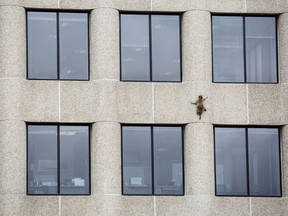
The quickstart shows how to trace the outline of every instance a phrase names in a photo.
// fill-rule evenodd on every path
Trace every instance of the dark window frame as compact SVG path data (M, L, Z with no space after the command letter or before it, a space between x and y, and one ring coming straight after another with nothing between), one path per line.
M154 125L149 124L145 125L146 124L121 124L121 194L124 196L185 196L185 159L184 150L185 152L184 145L184 141L185 143L184 137L184 133L185 127L182 125L173 125L153 124ZM183 183L182 181L183 193L181 194L154 194L154 147L153 142L154 144L153 137L153 127L179 127L181 128L181 132L182 144L181 143L182 151L182 163ZM124 191L124 175L123 164L124 166L123 159L123 148L124 144L123 139L123 127L127 127L125 126L136 127L150 127L151 135L151 183L152 193L150 194L125 194Z
M279 38L278 37L278 16L273 14L240 14L234 13L236 14L230 14L212 13L211 16L211 44L212 64L212 83L229 84L278 84L279 82L279 64L278 51L279 53L278 42ZM243 51L244 73L244 81L242 82L232 82L214 81L214 68L213 47L213 17L228 17L226 16L235 17L242 17L243 19ZM245 19L247 17L271 17L275 18L275 41L276 51L275 49L276 55L276 82L249 82L248 83L247 78L246 49L246 37L245 39L246 34Z
M91 194L91 183L92 185L91 178L91 127L92 129L91 124L73 123L42 123L26 122L26 195L29 196L90 196ZM28 169L29 165L28 156L28 127L30 126L56 126L57 128L57 194L30 194L28 193L29 189L29 186L28 181L29 183L28 175L29 171ZM60 191L60 168L59 170L60 164L60 138L59 134L60 130L60 126L87 126L88 128L88 149L89 163L88 168L89 180L88 191L90 191L86 194L61 194Z
M214 184L215 196L222 197L264 197L277 198L281 198L283 194L282 183L282 170L281 163L282 159L281 154L281 127L279 126L267 126L251 125L247 126L236 125L238 126L232 125L214 125L213 128L213 144L214 150L213 148L214 154ZM279 177L280 183L279 181L280 191L280 195L278 196L258 195L250 195L249 168L249 164L248 143L248 129L252 128L258 129L262 128L271 129L276 129L278 130L278 134L279 162ZM234 128L245 129L245 155L246 167L247 187L247 195L225 195L217 194L216 169L216 136L215 129L217 128Z
M182 64L182 13L165 13L157 12L153 13L147 12L136 12L133 11L129 12L120 12L119 15L119 40L120 40L119 44L119 48L120 54L119 52L120 58L120 81L123 82L141 82L151 83L149 82L156 83L182 83L183 81L183 74L182 69L183 71ZM152 80L153 76L152 65L152 42L151 37L152 39L151 22L151 16L153 16L154 15L161 15L166 16L164 15L174 16L178 16L179 18L179 38L180 68L180 77L179 81L154 81ZM149 20L148 24L149 38L149 70L150 80L123 80L122 77L122 52L121 45L122 47L121 38L121 16L124 15L149 15L148 20Z
M39 9L28 9L25 11L26 21L26 79L29 80L52 81L90 81L90 11L86 10L59 10ZM57 42L56 40L57 51L56 56L57 54L57 78L55 79L50 79L52 78L47 79L37 78L29 78L28 73L28 63L29 59L28 40L28 13L31 12L40 12L46 13L44 12L56 13L56 24ZM87 69L88 74L87 79L60 79L60 57L59 34L60 30L59 25L59 15L60 13L64 13L87 14L87 57L88 55L87 64Z

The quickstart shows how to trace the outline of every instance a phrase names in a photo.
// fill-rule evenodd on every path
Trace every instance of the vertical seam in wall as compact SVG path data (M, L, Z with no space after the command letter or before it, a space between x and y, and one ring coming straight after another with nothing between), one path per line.
M152 83L152 122L155 123L155 103L154 88L154 83Z
M251 200L251 196L249 199L249 215L252 216L252 211Z
M58 199L59 203L58 201L59 207L58 206L59 209L59 216L61 216L61 198L63 197L59 196L59 201Z
M153 0L151 0L150 3L150 9L152 12L153 8Z
M154 195L154 216L157 216L156 201L156 197Z
M250 121L249 116L249 87L247 83L246 86L246 105L247 119L247 123L248 125Z
M60 123L61 121L61 83L62 82L58 81L59 85L58 83L58 110L59 116L58 119Z
M245 12L246 14L247 10L247 0L244 0Z
M58 8L60 8L60 0L58 0Z

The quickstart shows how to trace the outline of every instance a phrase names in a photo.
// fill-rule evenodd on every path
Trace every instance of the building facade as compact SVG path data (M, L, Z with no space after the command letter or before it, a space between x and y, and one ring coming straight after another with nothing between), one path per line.
M143 215L147 216L190 215L288 215L288 209L288 70L288 2L283 0L136 0L0 0L0 193L0 215L34 216L97 215ZM170 127L180 129L182 136L178 150L181 154L173 166L173 184L182 189L178 191L159 192L155 178L151 180L155 188L150 192L131 193L126 191L125 169L127 164L140 164L137 154L126 155L124 147L126 142L125 131L130 128L151 128L151 149L157 148L156 131ZM150 24L146 26L150 39L148 53L150 80L125 80L123 69L124 31L123 17L126 13L147 16ZM77 39L82 42L87 39L86 55L87 71L85 78L61 79L62 69L61 63L66 60L61 54L61 28L66 25L61 20L62 13L86 13L88 38ZM29 16L34 12L50 12L55 14L55 32L47 35L55 40L56 78L34 77L30 78L31 60L29 46L38 39L30 39ZM179 76L173 80L153 80L153 51L157 49L153 44L153 30L161 25L153 25L153 16L179 16L179 44L176 54ZM67 153L61 153L61 136L71 136L78 132L64 129L71 126L86 131L86 173L87 190L81 194L68 194L62 191L61 174L73 166L60 161ZM273 67L274 75L263 81L249 81L248 66L257 60L248 58L249 39L257 38L258 24L249 28L249 17L271 17L275 21L269 31L262 34L269 42L254 55L266 62L257 71ZM225 37L237 35L242 57L243 65L232 62L228 69L216 68L216 64L230 63L229 54L217 54L216 37L217 32L216 16L222 18L228 15L241 23L240 33L234 27L238 25L233 23L221 32ZM55 155L50 161L46 158L34 165L29 150L33 137L33 128L54 126ZM242 130L243 134L226 143L243 143L243 167L228 165L239 162L238 151L227 151L230 156L226 165L217 162L220 157L216 151L217 147L226 142L220 139L223 127L231 135L230 129ZM272 130L273 136L270 143L275 143L259 161L266 170L266 175L252 173L258 166L249 152L252 134L260 134L255 142L264 143L259 137L267 141ZM217 70L227 71L242 68L242 80L222 80ZM143 174L128 174L127 184L134 186L143 186ZM194 103L203 94L206 110L199 120ZM36 178L36 169L48 179L47 172L56 172L56 181L48 183ZM269 176L271 192L263 192L257 178L264 179ZM152 151L150 173L154 177L158 175L155 166L159 156ZM44 186L51 187L58 186L57 192L51 194L32 187ZM83 179L76 175L73 179L73 186L83 186ZM228 180L235 174L240 179L239 171L245 175L244 181ZM234 184L236 192L231 192L229 182ZM48 53L47 60L45 67L51 67ZM272 162L263 165L263 157ZM34 145L44 143L43 139L36 141ZM138 44L136 51L142 51L143 47ZM42 47L43 53L52 47ZM233 42L222 45L227 49ZM225 176L225 169L230 169L229 175ZM268 52L271 57L262 57ZM166 149L158 147L159 152ZM168 49L167 53L175 52Z

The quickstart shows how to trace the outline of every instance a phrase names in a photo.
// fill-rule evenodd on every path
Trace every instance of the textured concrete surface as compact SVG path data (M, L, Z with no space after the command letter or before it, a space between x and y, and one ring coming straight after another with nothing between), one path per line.
M288 5L287 7L287 2L284 0L272 0L274 1L266 0L246 0L246 12L249 13L280 13L284 11L287 11Z
M92 130L91 158L92 162L91 165L92 179L92 194L114 194L121 195L121 137L121 127L119 123L109 122L100 122L93 124Z
M211 94L212 94L211 98L212 103L211 107L213 111L213 124L247 124L247 86L242 84L220 84L214 83L211 88Z
M5 6L7 7L0 6L0 24L1 22L0 29L0 77L13 77L26 78L26 72L25 74L26 66L26 57L25 59L26 51L26 47L25 16L25 12L24 8L19 7Z
M60 87L59 82L55 81L45 81L28 80L22 83L24 86L24 90L22 91L19 90L16 95L21 95L21 101L20 99L19 109L16 110L17 113L21 114L21 119L31 122L58 122L60 118L59 105L59 98L60 100L59 91ZM13 81L11 85L14 85ZM13 104L18 104L14 102Z
M211 73L212 64L211 43L211 16L209 12L205 11L191 11L184 13L183 17L182 32L182 49L183 57L182 61L183 75L183 81L211 81L212 78Z
M90 29L90 52L91 80L104 79L112 79L119 80L120 76L120 70L119 31L119 13L116 9L103 8L94 10L91 14Z
M97 195L89 197L62 197L61 204L61 216L77 216L81 215L90 216L98 215L105 216L126 216L130 215L141 216L153 216L153 197L145 196L147 197L139 196L140 197L130 196L122 197L118 195Z
M283 216L287 215L288 209L288 199L286 198L279 199L267 198L258 198L254 197L256 198L251 198L251 211L252 215L270 216L272 215L275 216Z
M203 216L226 215L274 215L283 216L287 214L288 180L288 131L287 127L288 119L288 42L288 8L286 0L141 0L0 0L0 188L0 215L7 216L91 215L112 216L150 216L199 215ZM214 197L214 164L213 125L283 125L281 133L283 198ZM26 196L26 126L25 122L62 123L91 123L91 180L92 196ZM260 84L230 84L212 83L211 30L211 13L280 14L278 19L279 71L280 83L268 85ZM121 196L121 123L142 124L184 124L185 188L185 196ZM89 11L90 67L90 81L44 81L26 80L26 26L25 8L77 10ZM183 83L120 82L119 15L122 11L181 13ZM190 103L195 102L200 94L208 98L205 102L206 111L200 121L196 113L196 107Z
M0 126L1 130L0 137L0 190L0 194L22 194L26 193L26 146L25 142L26 138L26 124L22 121L9 120L5 121L0 121Z
M249 106L249 124L270 125L274 125L272 124L280 125L284 123L286 117L285 116L286 111L282 112L287 108L282 106L281 87L280 85L270 85L272 84L264 85L254 85L252 84L248 86L248 92L249 96L248 100Z
M281 166L282 170L282 196L286 198L287 200L288 196L288 156L287 158L288 152L288 126L286 125L282 127L282 128L280 131L280 135L281 153L281 158L282 162Z
M153 99L152 97L153 87L151 83L136 83L122 82L118 83L116 92L117 94L116 99L117 97L117 106L119 118L120 122L125 123L153 123Z
M206 123L198 123L196 124L190 124L186 125L185 130L185 135L184 139L185 141L185 177L186 195L215 195L214 182L214 155L213 132L213 128L212 124Z
M218 1L212 0L206 0L207 3L206 8L208 11L220 13L245 13L246 11L246 1L248 0L216 0Z
M52 216L59 215L59 197L47 196L29 196L18 194L4 194L0 195L0 203L1 215L6 216L41 216Z
M280 15L279 14L278 25L278 38L281 40L278 40L278 69L280 73L279 74L280 83L288 83L288 60L287 62L288 56L288 42L286 39L288 36L288 13L284 13Z
M221 216L227 215L248 216L250 215L249 208L249 198L241 198L233 197L235 198L219 197L215 197L212 195L200 195L198 196L172 197L157 197L156 200L157 207L156 214L158 216L172 216L177 215L186 216L197 215L210 216L214 215Z

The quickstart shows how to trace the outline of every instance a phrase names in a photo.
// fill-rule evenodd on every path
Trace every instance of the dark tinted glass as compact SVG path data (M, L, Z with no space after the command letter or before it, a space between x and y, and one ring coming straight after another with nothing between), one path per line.
M57 130L57 126L34 126L30 125L28 128L28 190L28 194L58 194L57 185Z
M154 151L154 194L172 195L173 194L179 195L183 194L183 169L182 146L182 131L181 127L153 127Z
M248 128L248 136L249 168L249 177L250 195L261 196L281 196L280 175L279 144L279 140L278 129L264 128Z
M151 16L152 50L152 81L181 81L180 74L180 35L179 20L179 16L159 15L153 15Z
M46 12L28 12L28 57L28 79L57 79L57 32L56 17L56 13Z
M246 32L246 64L247 78L247 82L277 82L277 74L276 51L276 38L275 17L245 17Z
M89 194L89 187L90 183L89 176L89 126L60 126L60 194Z
M121 15L121 79L124 80L147 81L150 81L150 71L149 48L149 15Z
M215 151L216 173L216 195L248 195L247 186L247 180L246 157L246 149L245 128L215 128Z
M213 36L213 82L244 82L244 59L243 36L243 17L225 16L213 16L212 20Z
M123 190L123 194L152 194L152 182L151 159L151 127L142 127L122 126L122 137L123 159L122 163L123 169L123 178L122 182Z
M59 13L59 38L60 64L60 79L65 79L88 80L88 22L88 15L85 13ZM56 55L56 53L53 54Z

